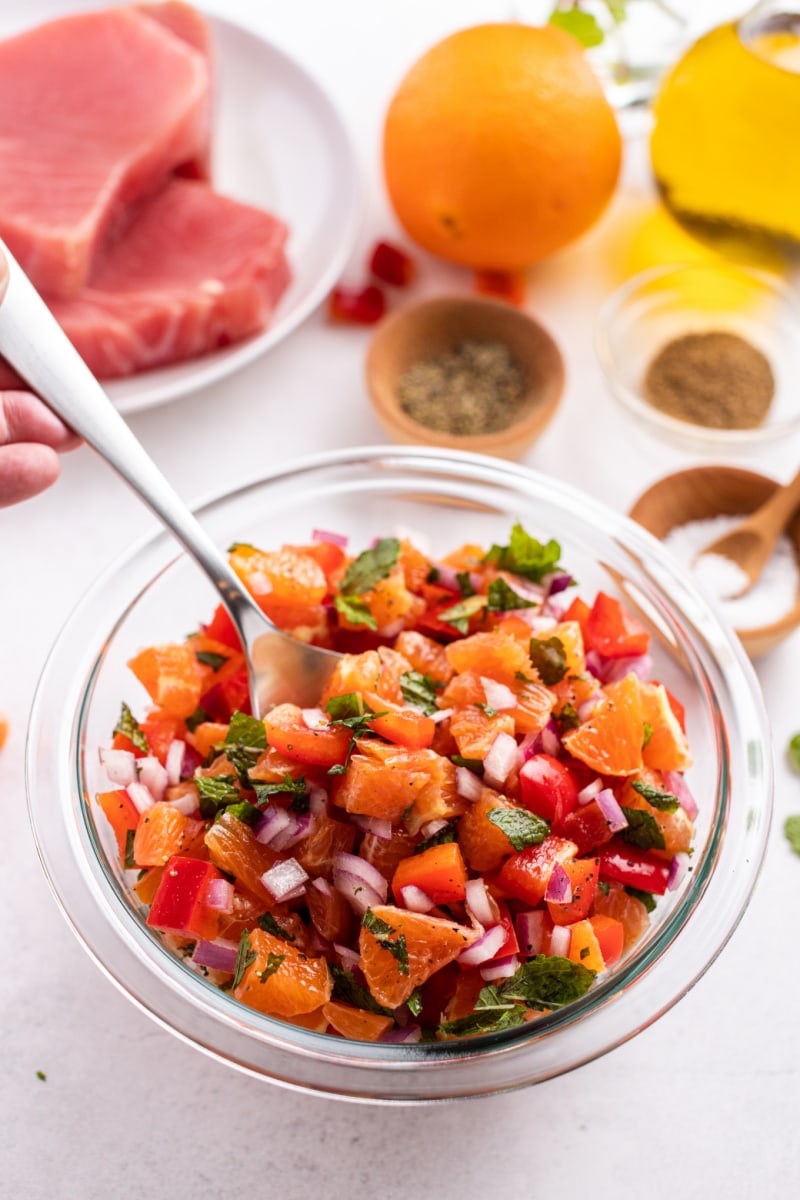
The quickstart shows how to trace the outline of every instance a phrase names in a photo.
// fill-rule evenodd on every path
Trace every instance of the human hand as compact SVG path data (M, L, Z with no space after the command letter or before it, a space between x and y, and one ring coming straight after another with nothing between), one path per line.
M8 506L29 498L46 489L57 479L60 470L59 453L75 448L81 441L41 401L30 393L19 391L0 392L0 507Z

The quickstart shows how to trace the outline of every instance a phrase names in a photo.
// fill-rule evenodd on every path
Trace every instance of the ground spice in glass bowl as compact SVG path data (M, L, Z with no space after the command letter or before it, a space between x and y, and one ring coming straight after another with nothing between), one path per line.
M397 442L479 452L512 459L521 457L548 425L559 405L564 384L563 357L549 333L531 316L505 303L476 297L454 296L424 301L397 311L378 326L370 344L366 364L367 385L376 416L387 433Z
M750 429L760 426L767 416L775 391L773 371L765 355L739 335L725 331L709 331L682 335L668 342L654 357L646 371L643 388L646 399L655 407L680 420L709 427L724 429Z

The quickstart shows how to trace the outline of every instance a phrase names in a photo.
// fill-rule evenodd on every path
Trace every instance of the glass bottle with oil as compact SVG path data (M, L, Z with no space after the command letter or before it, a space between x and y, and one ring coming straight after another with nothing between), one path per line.
M800 4L764 1L736 22L722 25L701 38L666 76L654 104L654 127L651 143L652 165L664 201L673 214L701 234L753 233L800 242Z

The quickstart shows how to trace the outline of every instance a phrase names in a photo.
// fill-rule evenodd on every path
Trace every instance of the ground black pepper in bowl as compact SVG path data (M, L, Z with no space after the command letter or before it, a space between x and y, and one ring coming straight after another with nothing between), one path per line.
M667 343L657 354L647 369L644 382L644 395L653 406L678 419L703 426L724 429L746 429L758 427L766 418L775 390L774 376L768 361L761 351L736 334L718 331L682 335Z
M500 342L469 339L455 345L451 351L411 364L397 381L397 394L401 409L414 420L430 429L456 436L473 436L491 433L504 429L517 418L525 404L527 385L524 373L508 347Z

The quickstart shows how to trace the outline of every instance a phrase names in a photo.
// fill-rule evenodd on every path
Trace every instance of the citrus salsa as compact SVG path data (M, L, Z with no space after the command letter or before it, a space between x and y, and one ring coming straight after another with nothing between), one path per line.
M128 664L153 703L139 720L124 703L111 743L100 751L110 786L95 798L116 837L121 863L147 921L193 968L257 1011L319 1032L358 1040L407 1042L468 1036L510 1028L576 1000L643 935L659 897L676 885L691 851L696 807L683 775L691 763L682 706L652 674L648 632L612 595L580 598L555 541L540 542L516 524L506 545L467 545L435 560L406 538L384 537L356 555L341 536L315 530L308 544L267 551L237 543L229 561L267 616L294 636L343 654L315 708L278 704L259 720L250 714L246 667L238 635L223 607L182 643L146 647Z

